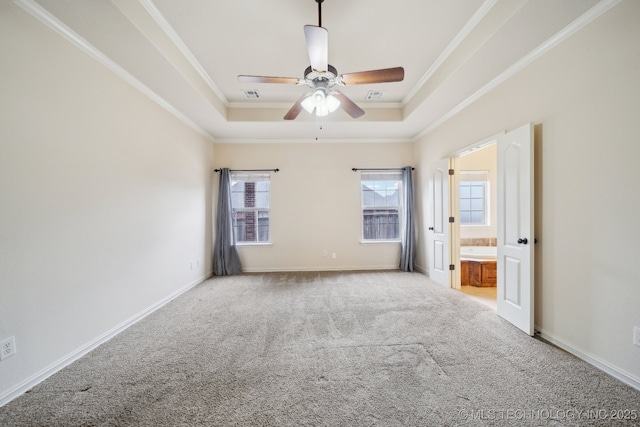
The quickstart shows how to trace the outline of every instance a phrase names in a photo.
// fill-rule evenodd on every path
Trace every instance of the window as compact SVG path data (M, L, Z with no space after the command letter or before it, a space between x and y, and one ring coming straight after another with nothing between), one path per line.
M400 220L400 193L402 178L401 172L361 172L361 187L363 230L363 240L372 241L399 240L401 227Z
M239 172L232 172L230 176L231 180L232 215L236 243L266 243L270 241L270 177L269 173Z
M460 221L461 225L488 225L488 216L487 212L488 200L488 186L489 182L488 177L488 171L461 171L460 176Z

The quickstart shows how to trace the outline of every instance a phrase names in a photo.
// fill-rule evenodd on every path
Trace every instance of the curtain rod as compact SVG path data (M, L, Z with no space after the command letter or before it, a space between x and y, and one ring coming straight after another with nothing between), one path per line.
M251 169L231 170L230 168L230 172L270 172L272 171L276 173L279 172L279 169L277 168L273 169ZM214 169L214 172L219 172L222 170L220 169Z
M400 171L404 169L405 168L352 168L352 171L356 172L359 171ZM410 169L415 170L415 166Z

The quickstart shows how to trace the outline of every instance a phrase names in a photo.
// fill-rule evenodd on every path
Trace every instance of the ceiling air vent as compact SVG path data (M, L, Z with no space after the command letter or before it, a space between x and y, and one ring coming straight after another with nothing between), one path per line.
M366 100L380 100L384 92L380 91L369 91L369 92L366 97Z
M242 91L247 99L260 99L261 97L258 91L256 90L244 90Z

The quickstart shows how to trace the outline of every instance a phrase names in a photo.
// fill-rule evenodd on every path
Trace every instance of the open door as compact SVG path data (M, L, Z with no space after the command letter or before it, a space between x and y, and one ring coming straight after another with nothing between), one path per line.
M534 331L534 186L533 174L534 146L533 124L528 124L497 138L497 168L498 172L497 183L497 220L498 224L497 239L497 277L497 313L502 317L529 335L533 335Z
M428 169L429 178L430 210L429 221L427 235L427 243L428 265L430 278L435 282L444 286L449 287L451 274L449 267L450 261L450 235L449 212L449 159L443 159L431 165Z

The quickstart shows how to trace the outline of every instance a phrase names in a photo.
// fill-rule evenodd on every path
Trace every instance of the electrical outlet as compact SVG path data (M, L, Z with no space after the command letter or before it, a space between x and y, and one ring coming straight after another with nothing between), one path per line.
M323 250L322 252L322 256L325 257L329 256L328 255L328 251L327 250Z
M16 351L15 337L12 336L0 342L0 360L3 360L9 357L15 355Z
M336 259L337 257L336 253L334 252L333 251L331 255L332 259Z
M633 341L634 345L639 346L640 348L640 327L634 327L634 336Z
M192 262L190 262L190 270L193 270L194 268L194 263Z
M196 266L199 267L200 267L200 263L201 261L199 257L196 261Z

